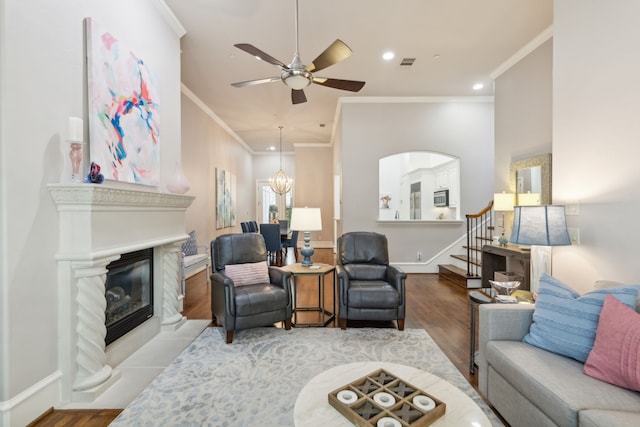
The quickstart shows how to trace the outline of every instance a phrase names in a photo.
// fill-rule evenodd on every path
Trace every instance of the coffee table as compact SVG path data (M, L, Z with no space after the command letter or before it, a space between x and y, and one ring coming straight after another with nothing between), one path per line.
M448 426L455 427L468 426L472 427L491 426L490 421L479 406L465 393L453 385L437 376L423 370L400 364L385 362L369 362L352 363L338 366L323 372L307 383L299 394L294 406L294 423L296 427L354 426L351 422L328 403L328 394L346 384L381 368L393 374L407 382L421 389L446 403L446 414L434 422L431 426Z

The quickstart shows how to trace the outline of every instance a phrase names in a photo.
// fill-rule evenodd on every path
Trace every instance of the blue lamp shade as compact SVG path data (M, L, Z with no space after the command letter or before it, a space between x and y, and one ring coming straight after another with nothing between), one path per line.
M566 223L564 206L548 205L540 206L518 206L514 207L514 217L511 237L510 242L523 245L554 246L571 245L570 237L567 230Z

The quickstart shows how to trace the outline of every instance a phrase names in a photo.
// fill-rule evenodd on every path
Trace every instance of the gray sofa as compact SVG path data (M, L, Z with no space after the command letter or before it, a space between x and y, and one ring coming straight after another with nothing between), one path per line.
M478 366L478 388L488 401L512 427L529 426L570 426L593 427L640 426L640 393L603 382L583 374L583 364L573 359L552 353L522 342L522 338L528 333L533 316L534 306L521 304L485 304L479 306L479 351L476 359Z

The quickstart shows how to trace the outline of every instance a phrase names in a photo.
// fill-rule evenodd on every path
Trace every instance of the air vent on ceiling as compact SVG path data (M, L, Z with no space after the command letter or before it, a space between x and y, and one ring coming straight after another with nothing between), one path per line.
M412 66L416 59L417 58L403 58L400 64L402 66Z

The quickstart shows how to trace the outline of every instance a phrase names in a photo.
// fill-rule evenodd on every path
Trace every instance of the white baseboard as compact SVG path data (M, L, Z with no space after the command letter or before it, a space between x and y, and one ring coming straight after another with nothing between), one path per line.
M390 264L398 267L402 270L407 273L438 273L438 265L434 263L420 262L414 262L410 263L404 262L390 262Z
M51 402L58 402L61 387L62 371L56 371L51 374L14 397L7 401L0 402L0 426L22 426L27 425L50 409L52 405Z

